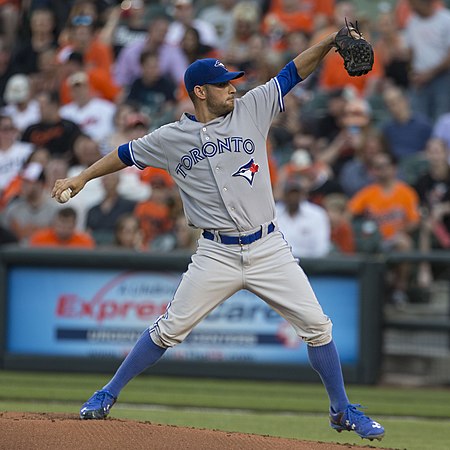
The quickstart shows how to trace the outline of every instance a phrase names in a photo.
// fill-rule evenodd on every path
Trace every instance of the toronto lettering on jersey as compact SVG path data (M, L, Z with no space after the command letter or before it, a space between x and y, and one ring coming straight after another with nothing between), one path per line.
M181 175L185 179L189 172L198 162L203 160L206 158L210 158L218 154L222 154L226 152L231 153L238 153L243 151L247 154L253 154L255 150L255 143L250 139L245 139L242 137L237 136L235 137L228 137L223 140L217 138L217 142L207 142L203 144L201 148L192 148L189 152L182 156L175 170L177 174Z

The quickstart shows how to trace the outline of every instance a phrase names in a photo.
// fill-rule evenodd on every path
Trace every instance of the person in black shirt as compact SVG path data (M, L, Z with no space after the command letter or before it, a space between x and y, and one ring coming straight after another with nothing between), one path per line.
M139 104L144 112L159 123L153 123L155 127L160 126L173 120L173 112L175 101L174 93L175 87L173 83L166 77L162 77L159 67L159 56L155 53L146 51L141 54L140 61L142 69L142 76L133 82L127 100Z
M312 127L316 138L324 138L329 142L334 140L342 130L344 126L343 121L343 113L346 103L345 93L343 89L335 89L327 94L326 101L326 110L323 116L317 119L316 123L312 123Z
M14 235L12 231L0 225L0 246L10 244L17 244L18 240L16 236Z
M36 8L31 12L30 23L31 34L29 39L22 40L18 40L13 52L13 57L12 66L15 71L26 74L33 74L38 72L38 54L42 51L53 46L57 46L57 41L55 33L55 27L56 27L54 14L51 9L45 7Z
M450 249L450 165L448 161L448 150L445 142L437 138L432 138L427 142L426 149L426 154L429 166L428 171L422 175L414 186L420 198L422 217L419 235L419 249L424 252L435 250ZM418 282L420 287L429 288L438 268L425 261L419 264L418 273Z
M415 188L419 195L421 204L423 211L424 221L429 222L429 228L432 230L434 238L432 247L437 248L450 248L450 165L448 162L448 153L446 145L441 139L435 138L431 138L426 145L426 154L429 166L428 171L421 176L416 183ZM447 236L445 239L445 232Z
M54 92L45 91L38 94L35 98L38 100L41 114L41 121L35 124L30 125L24 132L22 136L22 141L33 143L37 147L46 147L52 156L63 156L69 160L72 156L72 150L73 144L76 139L81 133L81 131L77 124L69 120L64 119L60 117L59 112L60 103L58 93Z

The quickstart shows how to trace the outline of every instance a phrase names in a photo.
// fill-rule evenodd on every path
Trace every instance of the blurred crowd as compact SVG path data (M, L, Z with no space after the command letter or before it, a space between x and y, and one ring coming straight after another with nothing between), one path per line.
M340 0L123 0L0 0L0 244L16 242L21 245L96 248L120 248L148 251L194 250L200 231L187 227L178 193L169 174L157 169L131 167L92 182L67 204L59 205L48 195L56 179L75 175L121 144L140 137L194 109L183 85L183 72L196 58L217 57L231 69L246 71L246 76L236 82L239 96L272 78L293 57L350 21L356 23L375 49L375 68L365 77L348 77L339 54L331 50L317 71L285 97L286 112L277 117L269 134L268 148L278 221L296 257L321 257L334 253L345 254L419 250L430 251L450 248L450 21L449 2L441 0L398 0L371 2L373 14L357 8L364 2ZM391 278L392 299L399 304L405 302L412 274L408 264L399 264ZM414 274L416 284L427 287L433 279L433 268L423 262Z

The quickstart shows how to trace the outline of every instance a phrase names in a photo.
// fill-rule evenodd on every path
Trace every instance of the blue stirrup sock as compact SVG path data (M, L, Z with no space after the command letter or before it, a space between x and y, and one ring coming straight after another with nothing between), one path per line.
M154 343L150 336L149 329L146 329L142 334L130 352L120 366L111 380L102 388L109 391L113 396L117 398L120 392L129 381L144 370L157 362L162 356L167 349L159 346Z
M350 403L345 390L340 359L334 341L322 346L307 346L309 359L312 367L320 376L329 397L331 410L336 413L345 410Z

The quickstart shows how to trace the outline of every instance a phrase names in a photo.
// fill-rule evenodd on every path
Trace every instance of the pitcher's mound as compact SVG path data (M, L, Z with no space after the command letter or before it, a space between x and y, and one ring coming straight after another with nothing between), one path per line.
M366 447L316 442L308 442L290 439L239 433L161 425L144 422L117 419L97 420L80 420L77 416L68 414L0 412L0 449L29 450L33 449L44 450L69 450L73 449L94 450L102 449L109 450L141 450L270 450L339 450L368 448Z

